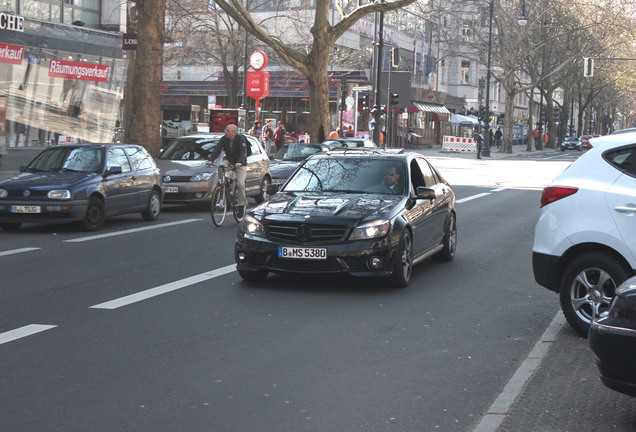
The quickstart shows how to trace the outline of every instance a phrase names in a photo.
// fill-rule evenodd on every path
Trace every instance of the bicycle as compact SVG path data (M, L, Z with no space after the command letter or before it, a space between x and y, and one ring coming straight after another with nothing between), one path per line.
M210 211L212 220L215 226L221 226L225 220L228 209L231 209L235 220L240 223L243 219L245 215L245 210L238 205L238 198L236 194L235 167L231 164L228 168L224 165L218 165L219 171L219 180L212 194L210 205Z

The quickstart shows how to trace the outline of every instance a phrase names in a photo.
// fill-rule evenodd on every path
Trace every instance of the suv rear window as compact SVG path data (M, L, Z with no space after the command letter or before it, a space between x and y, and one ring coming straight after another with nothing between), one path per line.
M631 175L636 176L636 146L631 146L633 147L622 148L606 152L603 156L606 161L621 171Z

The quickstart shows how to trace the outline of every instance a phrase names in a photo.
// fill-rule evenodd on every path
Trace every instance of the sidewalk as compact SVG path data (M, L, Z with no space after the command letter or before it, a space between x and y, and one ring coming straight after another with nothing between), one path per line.
M483 150L481 156L483 160L495 160L522 155L538 154L557 151L553 149L534 150L530 152L526 151L526 144L521 145L513 145L512 153L504 153L500 151L495 147L491 149L489 157L484 156ZM407 149L405 150L420 153L426 156L457 157L468 159L476 159L476 152L462 152L452 151L442 152L441 144L436 146L432 148Z
M608 389L601 383L593 354L586 339L581 338L568 325L564 324L544 359L529 380L526 386L507 413L497 432L586 432L633 431L635 427L636 411L636 399Z

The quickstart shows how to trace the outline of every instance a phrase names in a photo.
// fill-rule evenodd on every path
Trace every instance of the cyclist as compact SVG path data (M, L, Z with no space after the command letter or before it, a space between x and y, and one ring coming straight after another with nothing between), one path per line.
M236 190L239 208L239 215L244 214L247 203L245 187L247 156L247 147L249 144L244 136L238 133L237 125L230 124L225 127L225 136L221 138L209 155L207 165L212 165L221 152L224 151L224 164L233 164L235 168L236 178Z

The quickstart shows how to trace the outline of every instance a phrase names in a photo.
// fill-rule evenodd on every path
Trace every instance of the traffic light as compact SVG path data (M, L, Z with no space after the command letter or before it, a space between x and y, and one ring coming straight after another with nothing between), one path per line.
M363 106L366 111L370 110L370 94L369 96L368 94L364 96L363 102Z
M391 63L392 67L398 67L399 63L399 48L395 47L391 49Z
M482 121L486 118L486 113L484 105L479 107L479 113L478 118L481 122Z
M399 103L399 95L395 93L391 93L390 96L390 105L393 106L398 105Z
M594 64L594 59L592 58L588 58L584 57L584 77L591 77L593 76Z

